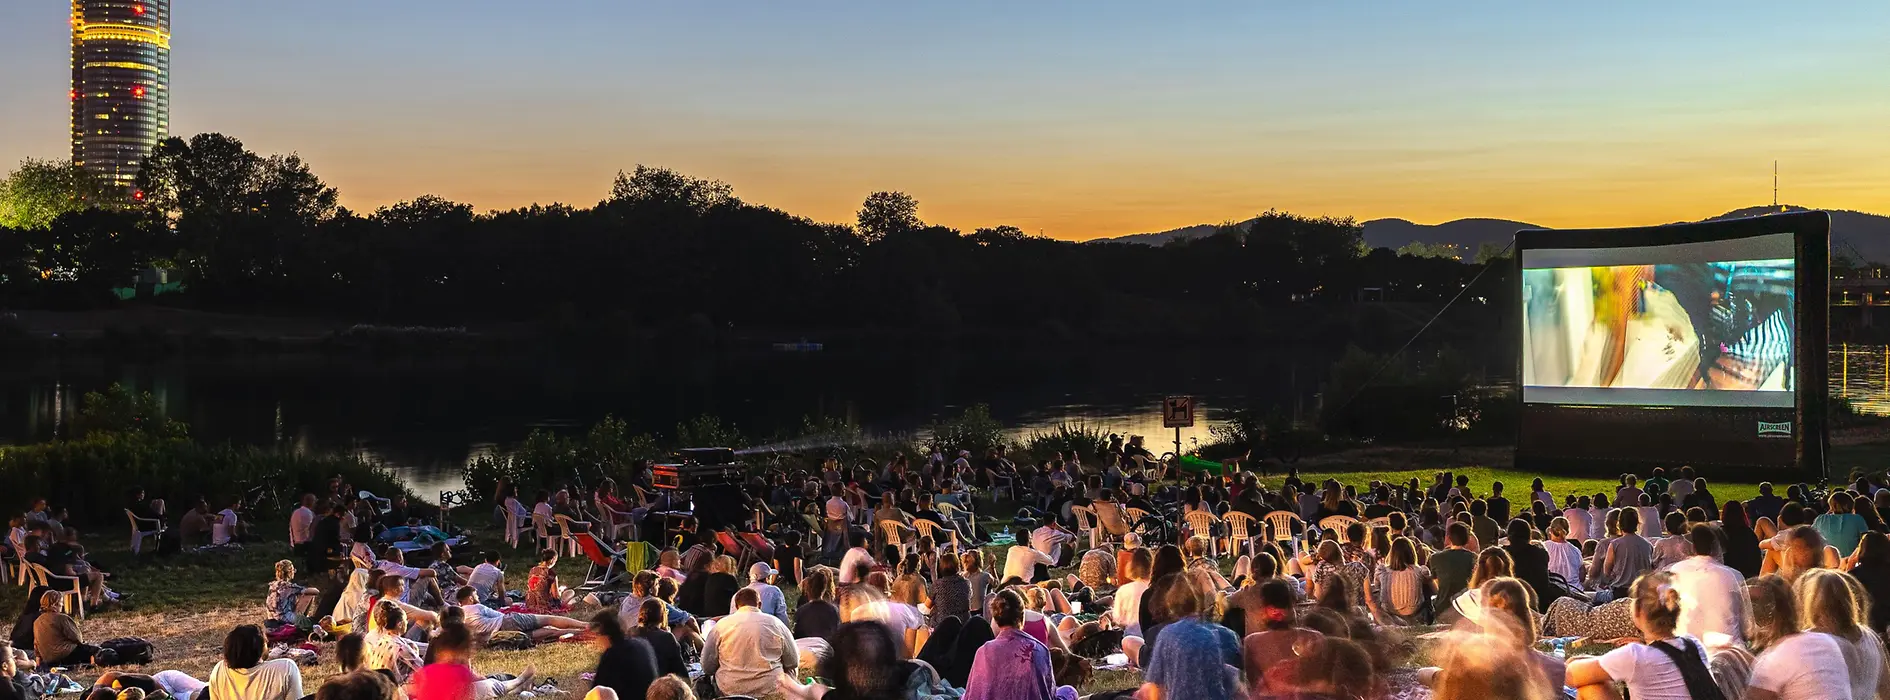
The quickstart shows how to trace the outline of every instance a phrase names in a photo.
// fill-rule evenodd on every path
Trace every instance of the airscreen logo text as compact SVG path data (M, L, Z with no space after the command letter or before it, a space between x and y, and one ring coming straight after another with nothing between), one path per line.
M1773 422L1757 421L1757 436L1763 438L1788 438L1792 436L1792 422Z

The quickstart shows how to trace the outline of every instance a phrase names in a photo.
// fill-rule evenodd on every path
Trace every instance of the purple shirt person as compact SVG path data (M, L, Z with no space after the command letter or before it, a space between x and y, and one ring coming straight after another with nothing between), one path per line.
M1022 631L1024 605L1020 597L1012 590L999 593L992 603L993 622L1000 628L996 637L979 648L974 659L963 700L1055 700L1054 678L1047 646Z

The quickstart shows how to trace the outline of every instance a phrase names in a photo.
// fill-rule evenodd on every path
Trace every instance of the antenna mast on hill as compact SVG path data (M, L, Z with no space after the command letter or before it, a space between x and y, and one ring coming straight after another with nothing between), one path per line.
M1773 200L1772 205L1774 209L1780 209L1778 193L1779 191L1779 180L1778 161L1774 160L1773 185Z

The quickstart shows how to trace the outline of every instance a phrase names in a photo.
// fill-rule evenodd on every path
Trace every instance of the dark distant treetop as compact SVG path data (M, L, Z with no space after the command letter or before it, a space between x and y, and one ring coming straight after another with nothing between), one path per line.
M189 141L173 137L159 143L145 161L136 185L150 211L170 219L241 217L258 214L282 220L310 224L337 214L338 191L322 182L296 154L263 157L246 149L240 140L210 132L192 137Z
M475 216L471 205L455 202L429 193L415 199L381 207L372 216L373 220L392 225L410 227L437 223L452 224L469 223Z
M870 194L864 201L857 218L858 228L862 237L869 242L883 239L890 235L921 229L925 226L917 216L918 203L916 199L902 192L892 191L883 191Z
M666 168L652 167L639 164L630 175L619 171L613 184L608 203L668 205L682 207L703 214L715 207L738 202L730 185L720 181L695 178Z

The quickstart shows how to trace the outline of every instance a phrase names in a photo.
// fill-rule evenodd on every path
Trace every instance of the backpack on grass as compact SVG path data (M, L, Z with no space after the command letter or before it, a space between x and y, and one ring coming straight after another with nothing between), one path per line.
M92 657L95 666L141 665L150 663L153 659L153 647L148 641L137 637L122 637L105 640L99 643L99 651Z

